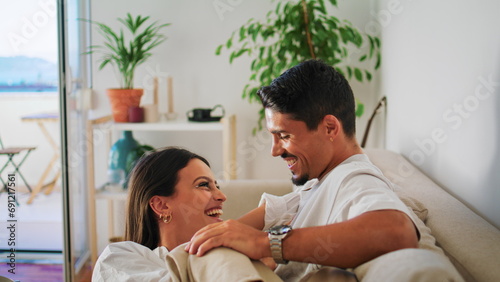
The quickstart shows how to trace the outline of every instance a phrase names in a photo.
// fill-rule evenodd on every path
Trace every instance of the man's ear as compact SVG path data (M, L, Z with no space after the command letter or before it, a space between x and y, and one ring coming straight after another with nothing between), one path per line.
M326 115L323 120L323 123L325 127L326 133L329 137L333 139L340 133L341 129L341 124L339 120L333 115Z
M155 195L150 199L149 204L153 211L159 216L166 213L169 208L168 205L168 201L167 197Z

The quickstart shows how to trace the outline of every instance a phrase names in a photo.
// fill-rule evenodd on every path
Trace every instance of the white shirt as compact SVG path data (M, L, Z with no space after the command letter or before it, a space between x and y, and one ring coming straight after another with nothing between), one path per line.
M383 176L382 172L370 162L367 156L363 154L359 154L350 157L332 170L321 181L313 180L309 181L298 191L282 196L277 196L266 194L262 196L260 204L266 203L265 224L265 230L275 225L288 223L294 228L300 228L325 225L345 221L369 211L390 209L404 212L411 218L410 211L394 192L393 184ZM320 265L292 261L285 265L279 265L275 271L284 281L297 281L311 271L318 269ZM328 250L328 242L324 242L324 247L319 255L325 255Z
M173 280L167 265L166 258L169 252L166 247L158 247L153 250L134 242L128 241L111 244L107 246L99 257L94 268L92 278L92 282L111 281L160 281L164 282Z
M260 281L273 282L282 281L272 270L259 261L250 260L247 256L234 250L222 247L213 249L202 257L190 255L184 250L185 244L180 245L171 251L164 247L158 247L153 250L131 241L125 241L108 245L100 256L95 265L92 278L93 282L110 281L135 281L139 282L148 281L170 281L174 282L195 281L209 282L232 281Z

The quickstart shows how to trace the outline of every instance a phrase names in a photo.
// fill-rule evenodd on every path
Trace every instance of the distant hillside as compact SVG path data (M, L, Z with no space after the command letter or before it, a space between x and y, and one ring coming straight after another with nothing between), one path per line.
M41 85L57 86L58 82L58 69L57 64L52 63L40 58L33 58L22 56L16 56L14 57L0 57L0 86L12 86Z

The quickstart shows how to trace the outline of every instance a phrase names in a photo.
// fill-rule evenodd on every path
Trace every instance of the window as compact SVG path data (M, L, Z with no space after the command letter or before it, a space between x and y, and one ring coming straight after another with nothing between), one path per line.
M0 16L2 20L0 27L0 34L4 35L0 43L0 94L33 93L47 92L57 94L58 80L58 72L57 61L58 57L56 4L55 0L25 0L21 1L9 1L8 8L0 10Z

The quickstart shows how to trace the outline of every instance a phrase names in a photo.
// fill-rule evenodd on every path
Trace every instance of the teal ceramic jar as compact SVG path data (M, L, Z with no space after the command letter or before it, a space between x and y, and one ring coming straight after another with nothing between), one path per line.
M128 173L126 170L127 160L128 154L139 146L138 141L134 139L131 131L122 131L122 137L113 144L109 153L108 176L110 177L109 182L118 184L126 179L118 179L116 178L127 177ZM120 170L124 172L125 173L121 173Z

